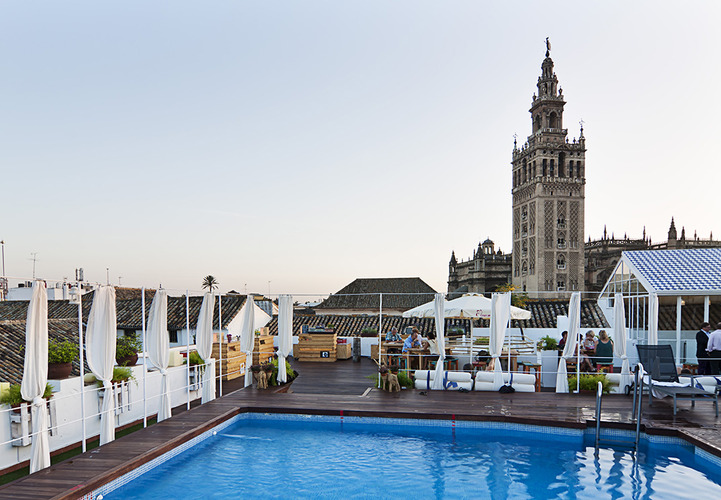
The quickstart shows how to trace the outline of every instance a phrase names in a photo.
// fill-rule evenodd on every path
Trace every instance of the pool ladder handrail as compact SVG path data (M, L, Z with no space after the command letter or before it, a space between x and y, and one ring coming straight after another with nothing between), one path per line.
M635 419L636 425L635 438L633 444L637 453L640 440L640 430L642 407L643 381L643 367L640 363L635 367L634 376L634 392L632 422ZM598 455L599 451L601 423L602 396L603 394L603 384L599 381L597 386L596 403L596 421L595 444L595 454Z

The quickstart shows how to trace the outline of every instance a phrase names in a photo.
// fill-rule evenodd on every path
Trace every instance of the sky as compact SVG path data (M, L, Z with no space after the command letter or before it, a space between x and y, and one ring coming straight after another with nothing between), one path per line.
M531 130L529 109L549 36L556 72L566 100L564 124L572 141L583 119L586 142L586 239L602 237L604 225L617 236L640 237L644 226L654 242L665 241L671 217L692 236L721 238L717 194L721 173L715 150L721 112L718 83L721 78L720 2L429 1L417 0L312 1L0 1L0 183L3 202L0 220L7 276L31 278L35 253L36 275L50 280L74 277L74 268L83 267L86 280L119 283L123 285L199 289L204 275L215 275L222 291L313 294L335 292L357 277L419 276L438 291L445 291L451 250L465 260L489 236L505 253L511 250L511 157L514 133L523 143Z

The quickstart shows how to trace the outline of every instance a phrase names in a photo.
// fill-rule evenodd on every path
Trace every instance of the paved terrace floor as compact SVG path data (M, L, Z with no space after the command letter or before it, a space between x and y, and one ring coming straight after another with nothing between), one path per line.
M240 412L273 412L336 415L396 417L499 421L583 428L594 425L595 399L593 395L556 394L547 392L503 394L492 392L473 392L469 393L407 390L392 394L372 389L366 376L375 372L374 362L365 358L358 364L350 360L333 363L292 363L301 375L291 386L292 393L281 394L252 388L242 389L242 378L224 384L224 396L210 403L196 406L188 411L174 411L173 418L139 431L0 488L0 498L25 499L55 498L60 499L77 498L130 471ZM680 402L678 414L674 417L671 404L656 399L652 408L644 401L642 424L647 433L679 436L721 457L720 424L709 401L699 401L693 409L689 402ZM606 396L603 402L602 419L605 425L630 429L632 398L624 396Z

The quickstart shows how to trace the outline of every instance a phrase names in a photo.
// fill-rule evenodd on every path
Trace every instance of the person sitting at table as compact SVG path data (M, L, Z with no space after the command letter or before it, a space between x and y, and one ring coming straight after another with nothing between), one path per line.
M385 339L386 342L401 342L403 341L402 337L398 334L398 331L396 327L392 327L390 331L386 334Z
M595 357L596 351L596 347L597 343L593 331L588 330L585 335L582 346L582 351L586 356L589 360L590 364L595 367L596 363Z
M426 360L426 365L427 369L430 369L431 363L438 360L439 356L439 352L436 337L433 332L428 332L427 339L423 341L423 346L429 350L430 354L425 356Z
M402 352L404 353L413 348L421 348L423 340L417 328L413 326L412 333L405 340L403 345Z

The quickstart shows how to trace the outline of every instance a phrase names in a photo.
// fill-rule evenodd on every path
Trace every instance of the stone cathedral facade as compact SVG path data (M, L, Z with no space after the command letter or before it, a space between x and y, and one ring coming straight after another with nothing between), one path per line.
M569 141L563 119L565 100L555 72L549 44L537 83L537 94L533 95L530 111L532 132L523 146L518 147L515 141L512 156L512 227L513 234L512 283L534 298L567 297L571 291L584 290L584 247L585 143L582 125L578 140Z

